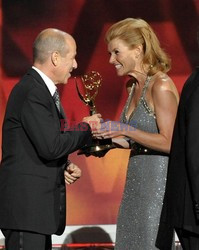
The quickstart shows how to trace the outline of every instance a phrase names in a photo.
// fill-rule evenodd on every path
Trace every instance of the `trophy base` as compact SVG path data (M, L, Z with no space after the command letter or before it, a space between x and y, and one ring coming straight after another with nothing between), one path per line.
M80 149L77 154L80 155L84 154L86 155L90 155L101 156L101 154L104 150L104 153L106 153L106 151L111 150L109 149L115 148L114 144L113 144L111 139L106 139L100 140L94 139L93 142L93 144L89 146L85 146ZM99 155L98 154L99 152Z

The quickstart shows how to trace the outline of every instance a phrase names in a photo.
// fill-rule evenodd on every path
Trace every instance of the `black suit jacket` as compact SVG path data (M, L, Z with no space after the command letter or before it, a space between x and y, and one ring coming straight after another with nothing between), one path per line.
M171 249L171 241L173 234L173 229L178 228L188 230L195 233L199 233L199 213L198 209L199 199L199 68L197 68L188 79L185 84L182 91L177 115L174 130L169 164L166 188L165 195L157 241L157 246L161 249Z
M52 97L48 89L40 76L34 69L30 69L27 73L13 89L8 100L3 126L2 159L0 170L0 228L32 231L44 234L61 234L65 227L65 193L64 170L68 155L86 144L91 143L91 133L89 125L85 123L81 123L76 127L76 131L67 131L61 134L60 125L60 115L56 107Z

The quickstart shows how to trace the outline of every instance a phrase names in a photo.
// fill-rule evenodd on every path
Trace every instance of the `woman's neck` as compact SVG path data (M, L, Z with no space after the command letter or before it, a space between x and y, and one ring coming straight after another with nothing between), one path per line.
M144 67L144 64L141 68L140 66L139 69L135 69L128 75L135 77L137 81L137 83L142 85L143 84L144 84L148 75L148 67L146 64Z
M147 74L143 72L140 72L135 70L130 74L128 74L136 79L136 83L142 85L144 84L147 78Z

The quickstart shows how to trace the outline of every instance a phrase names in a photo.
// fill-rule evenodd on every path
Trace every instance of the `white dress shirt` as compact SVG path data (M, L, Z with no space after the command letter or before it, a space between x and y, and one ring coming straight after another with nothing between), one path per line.
M35 70L36 70L41 77L45 83L51 94L53 96L57 88L52 80L47 76L40 70L34 66L31 67Z

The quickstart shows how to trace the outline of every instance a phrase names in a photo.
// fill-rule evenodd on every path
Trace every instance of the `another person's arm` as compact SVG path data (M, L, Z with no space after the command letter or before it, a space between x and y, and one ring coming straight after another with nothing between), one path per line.
M198 151L199 147L199 97L199 88L196 88L196 89L189 99L187 103L186 110L187 108L186 115L186 132L187 130L186 137L186 155L187 169L189 177L190 182L191 190L193 197L194 204L192 205L195 207L195 211L198 221L199 219L199 185L198 187L199 179L199 155Z

